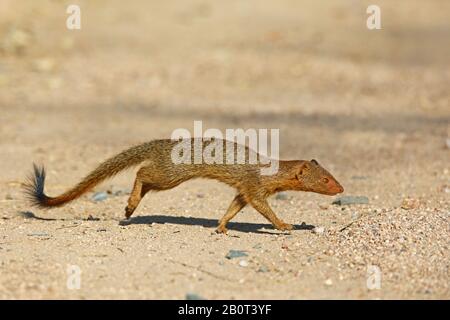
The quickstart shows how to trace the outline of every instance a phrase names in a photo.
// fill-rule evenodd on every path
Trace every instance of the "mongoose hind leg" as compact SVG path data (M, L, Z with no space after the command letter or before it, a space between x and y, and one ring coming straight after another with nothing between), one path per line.
M276 229L281 230L291 230L293 229L293 225L286 223L279 219L270 207L268 203L264 198L264 200L256 198L257 199L253 199L251 203L254 208L273 224Z
M227 231L226 225L241 209L245 207L247 203L244 198L241 194L238 194L233 200L230 205L225 215L220 219L218 228L216 229L216 233L222 233L226 234L228 230Z

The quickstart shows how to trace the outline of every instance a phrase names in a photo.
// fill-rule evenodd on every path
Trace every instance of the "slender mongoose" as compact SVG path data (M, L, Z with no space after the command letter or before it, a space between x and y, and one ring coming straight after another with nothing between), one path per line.
M186 181L196 178L206 178L218 180L236 189L237 193L225 214L220 220L216 232L221 233L227 233L226 225L236 214L248 204L252 206L279 230L292 230L293 226L280 220L272 210L266 199L271 195L281 191L292 190L312 192L328 195L333 195L343 192L343 188L336 179L315 160L279 160L277 173L267 175L260 172L262 168L267 167L267 163L262 161L262 156L256 153L257 157L257 163L250 163L252 149L232 142L232 154L237 155L238 150L245 150L245 163L226 163L225 158L231 152L226 148L228 140L191 138L183 141L190 142L192 147L188 162L174 163L173 158L173 151L175 146L179 145L180 141L168 139L155 140L132 147L103 162L75 186L57 197L49 197L44 193L45 171L43 167L34 166L34 171L25 185L25 192L33 205L43 208L48 208L61 206L77 198L104 180L112 177L121 171L135 166L140 165L125 211L126 218L130 218L141 200L148 191L158 191L171 189ZM220 163L194 163L194 156L197 151L194 148L196 139L200 139L200 143L205 149L213 140L226 151L219 157L223 157L224 161Z

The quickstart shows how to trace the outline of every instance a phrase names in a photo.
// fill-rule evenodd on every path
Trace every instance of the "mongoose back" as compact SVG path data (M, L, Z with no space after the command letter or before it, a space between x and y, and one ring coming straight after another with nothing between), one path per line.
M225 159L229 150L225 151L228 141L219 139L211 140L191 138L180 142L190 142L191 151L187 162L177 163L173 162L173 151L175 146L179 145L180 141L171 139L155 140L132 147L110 158L102 163L71 189L56 197L49 197L44 193L45 173L44 168L34 165L34 171L25 185L25 192L33 205L43 208L49 208L61 206L79 197L101 182L126 169L140 165L125 211L125 218L130 218L141 200L150 191L158 191L171 189L186 181L196 178L215 179L235 188L237 193L225 214L220 220L216 232L221 233L227 233L226 225L236 214L248 204L252 206L279 230L292 230L293 226L280 220L268 205L267 198L271 195L281 191L292 190L312 192L328 195L333 195L343 192L343 188L336 179L315 160L278 160L278 171L269 175L261 174L261 168L268 166L261 161L262 157L258 153L256 163L250 162L251 154L256 152L247 147L231 142L233 154L237 155L238 150L245 150L245 161L241 163L226 163ZM213 141L223 148L223 162L205 163L197 163L194 158L196 141L200 141L204 151Z

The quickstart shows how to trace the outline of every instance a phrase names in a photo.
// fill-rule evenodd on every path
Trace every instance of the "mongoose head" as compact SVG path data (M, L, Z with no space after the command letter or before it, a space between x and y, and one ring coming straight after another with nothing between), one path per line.
M344 189L336 179L314 159L310 161L305 161L300 164L296 171L296 177L299 181L301 190L306 191L318 193L328 195L333 195L344 192Z

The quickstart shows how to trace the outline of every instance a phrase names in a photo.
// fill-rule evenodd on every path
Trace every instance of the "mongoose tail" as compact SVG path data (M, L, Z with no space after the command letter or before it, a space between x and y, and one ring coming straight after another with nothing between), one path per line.
M114 176L124 170L138 165L146 159L149 149L145 143L128 149L109 159L101 164L74 187L56 197L50 197L45 194L44 189L46 174L44 167L34 164L34 170L28 179L24 186L26 196L28 197L32 205L42 208L49 208L61 206L79 197L103 181Z

